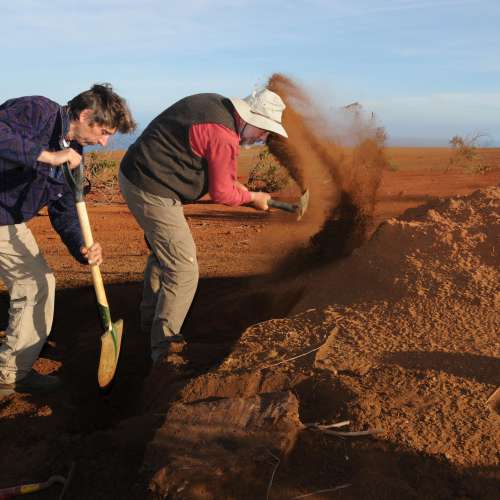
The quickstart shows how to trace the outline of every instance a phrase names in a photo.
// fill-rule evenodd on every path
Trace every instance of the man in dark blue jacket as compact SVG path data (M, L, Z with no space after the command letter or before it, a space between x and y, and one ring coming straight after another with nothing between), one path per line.
M0 278L8 288L10 298L9 323L5 337L0 345L0 397L16 392L32 392L52 390L61 385L57 376L41 375L31 369L50 333L53 317L55 281L53 274L39 250L31 231L25 224L43 207L47 206L51 223L71 253L79 262L98 265L103 261L99 242L85 249L77 216L73 195L65 181L61 166L67 162L72 169L81 163L83 146L100 144L104 147L115 132L128 133L136 127L125 101L115 93L109 84L97 85L73 98L66 106L61 106L45 97L33 96L11 99L0 105Z

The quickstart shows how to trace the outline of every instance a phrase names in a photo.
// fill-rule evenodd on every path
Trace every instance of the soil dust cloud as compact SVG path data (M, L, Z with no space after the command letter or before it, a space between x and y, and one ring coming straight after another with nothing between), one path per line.
M289 136L288 140L273 136L268 145L270 151L288 171L303 193L307 188L310 193L309 208L300 226L293 229L302 240L310 243L306 251L299 252L309 263L327 260L348 255L366 239L367 230L371 222L383 168L386 164L384 152L386 134L383 128L378 126L373 115L368 118L359 104L348 106L337 112L334 118L327 117L327 105L320 109L311 96L295 82L281 74L273 74L268 83L268 88L281 96L286 105L283 117L283 124Z

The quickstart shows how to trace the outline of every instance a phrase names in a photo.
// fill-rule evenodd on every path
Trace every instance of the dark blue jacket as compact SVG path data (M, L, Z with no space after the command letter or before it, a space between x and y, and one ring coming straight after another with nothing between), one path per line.
M61 169L36 161L42 150L57 151L61 149L62 140L69 129L69 118L66 108L44 97L38 96L28 96L9 100L0 105L0 225L11 225L28 221L37 214L41 208L47 206L51 223L72 255L83 264L87 261L81 255L80 248L84 243L78 220L73 195L66 183ZM82 147L77 143L72 143L71 147L81 153Z

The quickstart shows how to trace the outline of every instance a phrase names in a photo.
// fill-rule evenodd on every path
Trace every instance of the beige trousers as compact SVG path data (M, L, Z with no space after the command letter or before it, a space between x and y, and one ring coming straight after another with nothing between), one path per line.
M51 330L54 310L55 280L52 271L41 254L31 231L25 224L0 226L0 278L6 286L10 295L9 322L4 341L0 345L0 383L12 383L23 378L28 374L37 358Z
M120 188L130 210L143 230L152 250L152 254L148 258L144 274L143 296L140 308L142 329L151 332L151 356L154 363L168 351L170 342L178 335L190 307L197 288L199 274L195 243L184 215L183 207L180 201L162 197L142 191L127 180L121 171L119 176Z

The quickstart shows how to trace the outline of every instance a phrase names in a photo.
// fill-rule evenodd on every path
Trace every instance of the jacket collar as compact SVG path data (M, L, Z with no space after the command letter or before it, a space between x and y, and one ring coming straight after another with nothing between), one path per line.
M59 127L58 132L59 138L58 136L59 147L62 149L69 147L69 142L65 138L69 130L70 120L68 106L62 106L60 109L58 123Z

